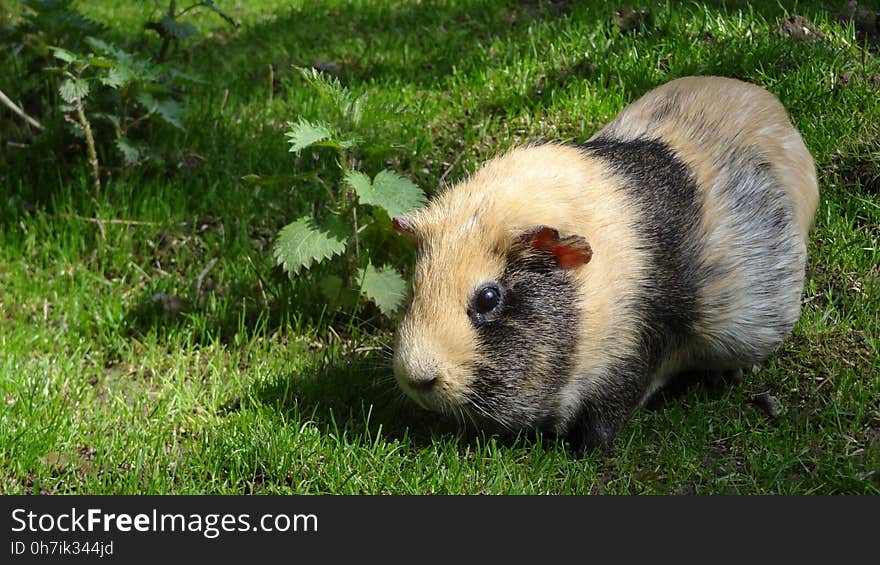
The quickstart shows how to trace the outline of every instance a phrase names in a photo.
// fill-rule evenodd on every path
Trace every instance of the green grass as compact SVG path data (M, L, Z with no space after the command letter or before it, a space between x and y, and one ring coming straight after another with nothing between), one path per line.
M643 33L621 35L610 21L616 2L378 1L271 2L217 2L243 22L235 31L207 13L193 20L205 34L175 56L206 81L186 93L186 132L161 138L173 160L163 169L112 171L95 202L82 149L74 142L58 152L42 146L3 148L0 179L0 493L880 493L880 86L865 79L838 86L841 73L863 78L880 72L880 62L819 1L784 10L775 4L672 2L652 7L654 26ZM804 313L792 336L758 372L723 392L692 385L665 395L657 408L638 411L610 450L573 461L562 443L550 437L495 438L460 427L399 398L386 358L394 326L376 317L326 313L274 267L270 247L277 230L310 205L310 186L252 186L239 181L244 174L279 175L325 166L308 155L297 160L286 149L284 123L300 115L320 119L322 107L290 67L332 61L350 88L404 108L383 134L397 149L364 165L372 173L389 164L431 191L474 170L481 161L517 143L538 139L584 140L625 105L664 80L695 73L734 76L762 84L781 98L818 162L822 199L812 240ZM122 44L155 50L157 42L141 29L154 4L117 1L79 3ZM191 297L197 275L216 257L205 305L164 316L150 298L157 293ZM803 43L777 33L777 18L793 12L805 15L828 36L825 42ZM779 399L783 413L772 421L749 399L765 391ZM98 226L75 216L138 220L149 224Z

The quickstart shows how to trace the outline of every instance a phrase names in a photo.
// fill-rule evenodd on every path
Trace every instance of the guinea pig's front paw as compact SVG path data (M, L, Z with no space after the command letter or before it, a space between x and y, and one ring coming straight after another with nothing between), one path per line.
M705 373L705 381L709 389L715 391L719 391L734 385L738 385L742 383L744 373L742 369L731 369L727 370L707 370Z
M569 450L572 457L577 458L581 458L586 454L595 450L611 446L616 435L617 428L602 420L582 417L580 421L568 432L566 439L569 445Z

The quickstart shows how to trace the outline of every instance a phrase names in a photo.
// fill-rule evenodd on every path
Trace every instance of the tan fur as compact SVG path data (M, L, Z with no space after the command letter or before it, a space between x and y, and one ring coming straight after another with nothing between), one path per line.
M615 190L615 182L600 161L586 158L580 151L568 146L546 145L516 149L485 164L472 178L446 191L430 204L410 217L422 248L414 279L415 293L410 311L399 330L398 349L407 353L398 363L416 363L428 358L442 364L440 383L448 401L459 397L473 376L457 371L473 358L475 333L466 315L466 302L480 283L498 278L503 270L505 254L509 249L512 234L539 225L551 225L562 233L586 236L594 252L588 268L577 269L576 277L584 296L580 304L582 339L572 347L578 359L576 374L589 374L611 354L622 353L632 348L636 335L628 304L643 264L636 247L637 237L633 225L638 215Z

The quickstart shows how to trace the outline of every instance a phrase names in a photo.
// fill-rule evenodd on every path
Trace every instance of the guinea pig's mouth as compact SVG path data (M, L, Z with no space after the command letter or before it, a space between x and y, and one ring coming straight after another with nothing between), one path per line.
M429 404L424 397L425 395L416 391L400 379L398 379L398 385L405 395L418 404L422 409L438 411Z
M398 375L397 380L398 385L406 395L424 409L437 412L445 413L449 411L450 407L450 403L440 384L436 382L427 384L419 383L414 383L409 380Z
M404 371L396 370L395 377L398 385L405 395L414 401L423 409L446 414L454 414L461 411L460 405L467 403L462 397L450 385L448 379L439 374L430 378L416 378Z
M488 428L501 432L511 432L523 427L515 415L495 408L483 398L474 391L467 388L461 389L452 389L443 381L434 383L429 387L414 386L404 377L395 375L400 388L407 396L418 404L421 408L453 418L461 424L471 423L478 428Z

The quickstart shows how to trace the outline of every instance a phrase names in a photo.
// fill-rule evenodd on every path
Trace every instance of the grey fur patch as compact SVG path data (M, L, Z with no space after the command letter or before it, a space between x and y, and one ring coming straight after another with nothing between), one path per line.
M717 240L709 233L707 244L725 251L713 255L721 258L707 267L707 286L722 290L711 295L701 292L701 351L695 353L708 363L722 368L749 366L766 358L787 336L800 315L800 302L807 253L794 220L793 207L787 192L772 172L771 167L754 152L747 149L739 149L726 156L724 167L709 190L719 208L722 218L719 228L729 235L723 240Z

